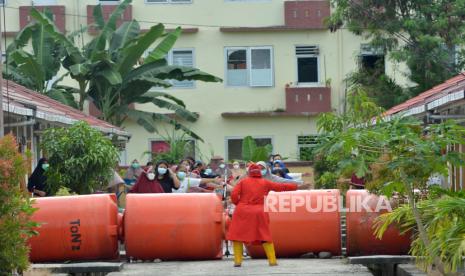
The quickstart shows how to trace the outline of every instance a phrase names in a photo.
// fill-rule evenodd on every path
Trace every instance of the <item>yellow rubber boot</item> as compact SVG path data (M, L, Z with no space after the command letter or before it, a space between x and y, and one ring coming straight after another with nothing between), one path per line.
M276 266L277 264L274 247L273 243L267 242L263 243L262 244L268 260L270 266Z
M234 266L236 267L240 267L242 262L243 256L243 242L233 241L233 245L234 261Z

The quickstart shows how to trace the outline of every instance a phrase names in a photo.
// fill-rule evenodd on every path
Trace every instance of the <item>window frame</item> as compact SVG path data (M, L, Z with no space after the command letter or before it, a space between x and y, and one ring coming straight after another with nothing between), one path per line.
M150 152L150 154L153 154L152 149L152 142L166 142L166 140L162 138L149 138L148 141L148 152ZM196 139L192 138L193 137L189 137L184 139L184 140L189 141L193 141L194 148L193 146L194 156L192 156L196 159L197 154L197 150L196 150L198 145Z
M304 161L300 159L301 155L301 149L304 148L312 148L316 147L316 143L315 146L308 146L299 144L299 137L309 137L307 136L317 137L320 135L316 134L299 134L296 136L297 152L297 156L299 161Z
M192 55L192 67L195 68L196 66L195 52L195 48L191 47L184 47L182 48L172 48L168 53L167 60L168 58L168 65L174 65L173 62L173 51L191 51ZM196 87L196 80L192 81L192 86L187 87L181 86L175 86L173 82L171 81L169 82L172 82L172 87L169 88L174 89L195 89Z
M247 136L225 136L224 140L225 146L225 160L230 161L231 161L229 157L228 142L230 140L245 140L243 139ZM251 137L254 139L270 139L273 150L272 155L274 152L275 146L275 142L274 135L256 135Z
M231 88L241 88L245 87L254 88L267 88L275 86L275 79L274 56L274 51L273 46L269 45L270 46L228 46L224 47L224 66L225 70L224 74L226 81L224 82L226 87ZM252 85L251 81L252 79L252 50L259 50L262 49L270 50L270 63L271 67L270 78L270 85L262 86L264 85ZM228 75L228 50L246 50L247 79L247 85L228 85L229 80Z
M168 65L172 65L173 57L172 52L175 51L186 51L188 50L192 52L192 60L193 66L191 67L195 68L196 64L195 53L195 48L193 47L185 47L181 48L171 48L166 57L166 58ZM159 87L157 88L152 87L149 91L154 91L154 90L158 91L170 89L195 89L197 85L196 86L196 81L192 81L193 83L194 84L190 87L178 87L174 85L168 88ZM148 48L144 53L142 56L144 58L148 56L149 52L150 52L156 48ZM169 81L172 85L173 84L171 80Z
M320 87L324 85L321 82L321 68L320 70L321 64L320 53L316 54L311 54L297 55L296 52L296 48L299 47L312 46L316 46L314 45L303 45L297 44L299 45L294 45L293 52L294 50L295 62L295 70L296 74L295 75L296 77L295 82L297 87ZM317 78L318 78L317 82L299 82L299 66L298 59L301 58L307 58L310 57L316 57L317 59Z
M174 5L181 4L179 5L188 4L192 4L193 2L193 0L186 0L189 2L172 2L172 0L167 0L164 2L149 2L146 0L144 0L144 4L150 5L154 4L152 5L158 5L162 4L160 5L169 4L176 4Z
M101 0L97 0L97 4L106 5L118 5L120 4L120 0L107 0L109 1Z
M33 0L30 2L32 2L34 6L50 6L57 5L58 0L45 0L45 3L39 3L42 1L38 0ZM38 3L35 2L40 2ZM1 7L1 3L0 5ZM6 3L6 0L5 1Z

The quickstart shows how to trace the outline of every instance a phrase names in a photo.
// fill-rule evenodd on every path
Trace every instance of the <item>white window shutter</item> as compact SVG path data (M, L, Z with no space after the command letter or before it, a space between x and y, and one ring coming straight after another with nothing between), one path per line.
M193 61L193 51L191 50L173 50L172 53L172 64L175 65L181 66L192 67L194 66ZM178 81L174 80L173 82L173 86L176 87L185 88L189 88L194 86L194 81Z
M273 76L272 55L272 51L270 47L252 47L250 51L250 86L259 87L266 87L273 86Z
M147 4L148 3L166 3L169 1L167 0L145 0Z

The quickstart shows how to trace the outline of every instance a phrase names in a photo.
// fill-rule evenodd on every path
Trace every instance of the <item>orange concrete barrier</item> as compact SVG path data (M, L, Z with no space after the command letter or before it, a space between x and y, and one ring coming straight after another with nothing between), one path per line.
M31 218L42 225L37 230L40 235L32 237L29 241L31 249L30 256L30 262L37 262L59 261L74 260L105 260L118 258L118 210L115 195L105 194L92 195L35 198L33 206L38 209Z
M303 191L281 192L277 193L271 192L267 197L267 202L269 207L270 229L275 247L277 257L296 257L309 252L313 252L318 253L323 251L330 252L334 255L341 255L341 249L340 220L339 207L339 190L311 190L307 191ZM250 256L254 258L260 258L265 257L265 253L260 245L248 245L247 248Z
M193 193L189 194L128 194L126 201L126 208L124 218L125 243L127 256L143 260L161 259L166 260L190 260L217 259L222 257L223 215L223 209L221 201L216 194L204 193Z
M374 236L373 225L374 219L382 213L387 211L386 208L389 201L384 197L379 197L370 193L366 190L349 190L346 197L347 219L347 240L346 247L348 256L379 255L383 254L396 255L400 255L407 254L409 250L411 241L409 234L401 235L396 227L391 225L385 233L382 239L378 239Z

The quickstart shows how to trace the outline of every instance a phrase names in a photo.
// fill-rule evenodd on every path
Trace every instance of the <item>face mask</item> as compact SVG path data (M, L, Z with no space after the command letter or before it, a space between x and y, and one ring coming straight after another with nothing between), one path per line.
M186 173L184 172L178 172L177 175L180 180L181 180L185 179L186 175Z
M155 174L151 172L152 173L148 173L147 176L147 178L151 181L155 179Z
M222 169L226 168L225 167L225 164L221 164L218 166Z
M206 175L208 175L212 173L212 170L210 169L206 169L205 172Z
M165 168L158 168L157 170L160 175L164 175L167 171L167 169Z
M262 169L261 171L261 175L264 176L267 174L267 170L266 169Z
M139 168L140 168L140 164L138 163L132 163L132 168L136 169Z
M45 171L47 171L49 167L49 164L48 163L44 163L43 165L42 163L42 169Z
M239 169L241 167L238 165L233 165L234 170L235 169Z

